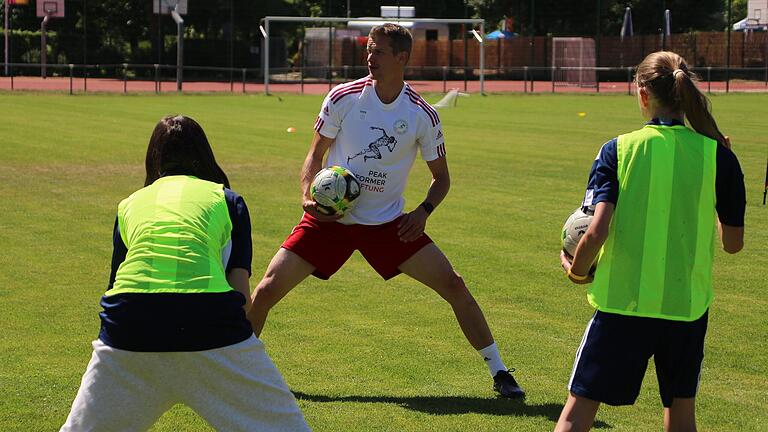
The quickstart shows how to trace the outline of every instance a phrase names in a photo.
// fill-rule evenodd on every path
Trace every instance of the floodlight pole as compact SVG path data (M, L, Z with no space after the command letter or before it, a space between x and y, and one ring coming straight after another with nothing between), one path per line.
M600 67L600 63L601 55L600 57L601 43L601 11L602 9L601 0L597 0L597 20L596 41L595 39L596 48L595 52L596 56L595 63L598 68ZM600 83L599 70L600 69L595 69L596 87L596 92L599 93L600 91Z
M662 0L662 25L660 29L661 29L661 49L662 51L666 51L666 32L665 34L666 28L665 24L666 16L666 0Z
M5 71L5 76L9 76L9 8L9 0L4 0L4 49Z
M269 19L264 20L264 27L260 26L260 29L264 38L264 61L262 66L264 67L264 78L265 94L269 96L269 78L268 74L269 68L269 47L270 43L269 36Z
M229 57L230 79L231 84L233 81L234 54L234 32L235 28L234 21L234 0L229 0L230 18L230 23L229 46Z
M732 17L732 1L728 0L727 23L727 44L726 67L726 93L730 92L729 91L730 77L731 55L731 31L732 23L731 25Z
M480 94L484 96L485 95L484 90L484 72L485 66L484 43L484 39L485 35L484 28L484 22L480 22L480 36L479 40L480 46L480 71L481 71L479 79L480 83Z
M529 66L531 69L531 92L533 92L533 86L534 80L533 73L533 69L535 61L535 54L534 50L535 38L535 28L534 24L535 16L535 0L530 0L530 38L529 47L530 55ZM528 84L526 80L525 85L526 90ZM554 75L554 69L553 71L553 77Z
M178 12L178 2L171 12L171 16L177 25L177 91L182 92L183 70L183 43L184 21Z
M86 65L87 63L87 0L83 0L83 64ZM87 67L86 70L87 72Z
M158 52L157 64L162 64L162 53L164 49L164 38L162 30L163 16L162 10L165 6L161 3L159 3L159 12L157 16L158 38L157 40Z
M47 62L47 46L46 29L47 23L50 19L50 15L46 10L46 14L41 23L41 76L44 80L47 76L46 64Z

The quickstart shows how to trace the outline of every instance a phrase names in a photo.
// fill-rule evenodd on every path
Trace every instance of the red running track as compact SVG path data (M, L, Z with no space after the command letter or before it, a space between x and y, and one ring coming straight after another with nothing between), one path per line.
M51 77L44 79L37 77L0 77L0 91L40 91L71 92L77 93L90 92L113 93L152 93L156 91L156 83L152 81L123 81L118 79L90 78L86 80L82 78ZM236 82L232 83L212 82L184 82L183 92L198 93L204 92L219 93L229 92L236 93L264 93L264 84ZM551 81L542 81L528 82L527 89L523 81L507 81L485 80L485 92L490 93L523 92L552 93L553 89ZM409 81L412 87L419 92L432 93L440 93L454 88L471 93L476 93L480 91L479 81L468 81L466 85L463 81ZM270 83L270 92L287 93L326 94L330 86L326 83L299 84L288 84ZM768 84L762 81L750 81L732 80L729 86L729 91L738 92L768 92ZM599 89L601 93L627 93L634 90L633 86L628 86L627 82L602 82ZM722 81L704 82L698 83L701 90L721 93L726 91L726 83ZM595 93L596 89L592 87L584 88L562 85L554 88L554 93ZM161 93L176 93L176 81L161 81L159 85Z

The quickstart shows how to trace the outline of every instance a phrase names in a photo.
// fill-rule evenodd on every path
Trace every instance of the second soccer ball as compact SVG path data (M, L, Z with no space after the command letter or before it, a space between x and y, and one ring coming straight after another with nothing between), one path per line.
M580 207L574 211L567 219L562 229L562 248L570 257L574 256L578 244L581 238L588 228L594 216L584 213Z

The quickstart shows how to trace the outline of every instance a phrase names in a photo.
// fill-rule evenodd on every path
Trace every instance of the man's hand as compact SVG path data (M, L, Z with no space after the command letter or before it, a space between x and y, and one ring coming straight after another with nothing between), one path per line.
M303 164L301 174L301 185L302 207L305 212L320 221L324 222L335 221L342 217L338 215L326 215L319 210L317 204L312 198L310 194L311 185L315 176L322 168L322 162L325 155L334 141L334 139L326 137L315 131L310 148Z
M318 204L314 201L310 199L305 199L302 204L303 210L310 215L316 219L322 222L328 222L335 221L343 217L341 215L327 215L321 212L318 208Z
M429 215L423 207L419 205L416 209L409 213L405 214L398 225L398 235L401 241L406 242L410 242L419 238L424 232L427 219Z

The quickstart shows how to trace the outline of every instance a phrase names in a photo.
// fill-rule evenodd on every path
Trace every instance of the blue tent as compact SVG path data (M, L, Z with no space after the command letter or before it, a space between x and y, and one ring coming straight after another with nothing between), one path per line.
M507 31L496 30L486 35L485 38L490 40L497 39L503 39L512 38L517 36L517 33L515 33Z

